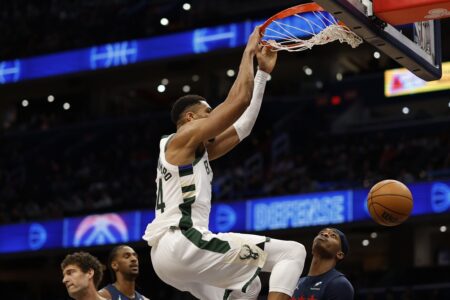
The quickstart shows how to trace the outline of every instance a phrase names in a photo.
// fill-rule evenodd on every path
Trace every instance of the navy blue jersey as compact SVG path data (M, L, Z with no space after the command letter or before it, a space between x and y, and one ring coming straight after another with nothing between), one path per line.
M136 291L135 290L135 294L134 298L129 298L120 292L113 284L110 284L103 288L105 289L110 293L112 297L111 299L114 300L145 300L146 298Z
M353 287L346 277L334 268L323 274L316 276L308 276L300 278L292 300L352 300L354 296L354 291Z

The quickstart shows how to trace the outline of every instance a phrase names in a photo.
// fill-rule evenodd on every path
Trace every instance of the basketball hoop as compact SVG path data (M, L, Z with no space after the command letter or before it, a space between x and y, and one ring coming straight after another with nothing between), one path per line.
M267 20L261 27L261 32L264 37L264 41L269 42L270 46L276 51L283 50L291 52L296 52L310 49L316 45L323 45L337 40L343 43L348 43L353 49L362 43L362 39L348 28L345 24L339 21L332 15L315 3L308 3L295 6L284 10L276 14Z

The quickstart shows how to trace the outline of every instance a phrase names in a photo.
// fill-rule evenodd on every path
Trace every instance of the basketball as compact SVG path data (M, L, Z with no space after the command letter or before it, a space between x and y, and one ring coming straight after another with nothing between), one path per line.
M409 216L413 207L413 200L412 195L407 186L400 182L395 180L383 180L374 185L369 192L367 201L368 209L371 216L374 221L381 225L388 226L395 226L404 222Z

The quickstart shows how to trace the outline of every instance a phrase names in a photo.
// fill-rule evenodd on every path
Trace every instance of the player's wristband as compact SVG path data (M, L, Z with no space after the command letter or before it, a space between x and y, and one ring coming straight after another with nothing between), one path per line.
M249 135L256 121L257 116L258 116L267 80L268 80L269 74L261 70L258 70L255 76L253 93L250 105L247 108L241 116L233 125L234 126L238 136L241 141Z

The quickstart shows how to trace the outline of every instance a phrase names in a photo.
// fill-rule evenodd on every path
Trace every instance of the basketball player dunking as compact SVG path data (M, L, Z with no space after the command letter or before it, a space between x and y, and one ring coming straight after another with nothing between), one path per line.
M257 299L261 286L258 275L260 271L271 272L269 287L269 300L288 300L292 296L298 279L303 269L306 252L303 245L296 242L271 239L262 236L232 233L213 234L207 229L211 205L211 183L213 174L209 162L222 156L228 152L249 135L258 115L267 79L276 64L277 54L260 44L261 34L258 26L250 36L241 61L238 75L225 101L212 110L204 97L193 95L183 96L174 103L171 115L177 129L175 133L161 139L156 181L157 185L156 218L147 227L144 238L152 248L151 253L152 263L155 271L162 280L180 290L189 292L199 299ZM256 55L259 69L255 77L253 61Z

